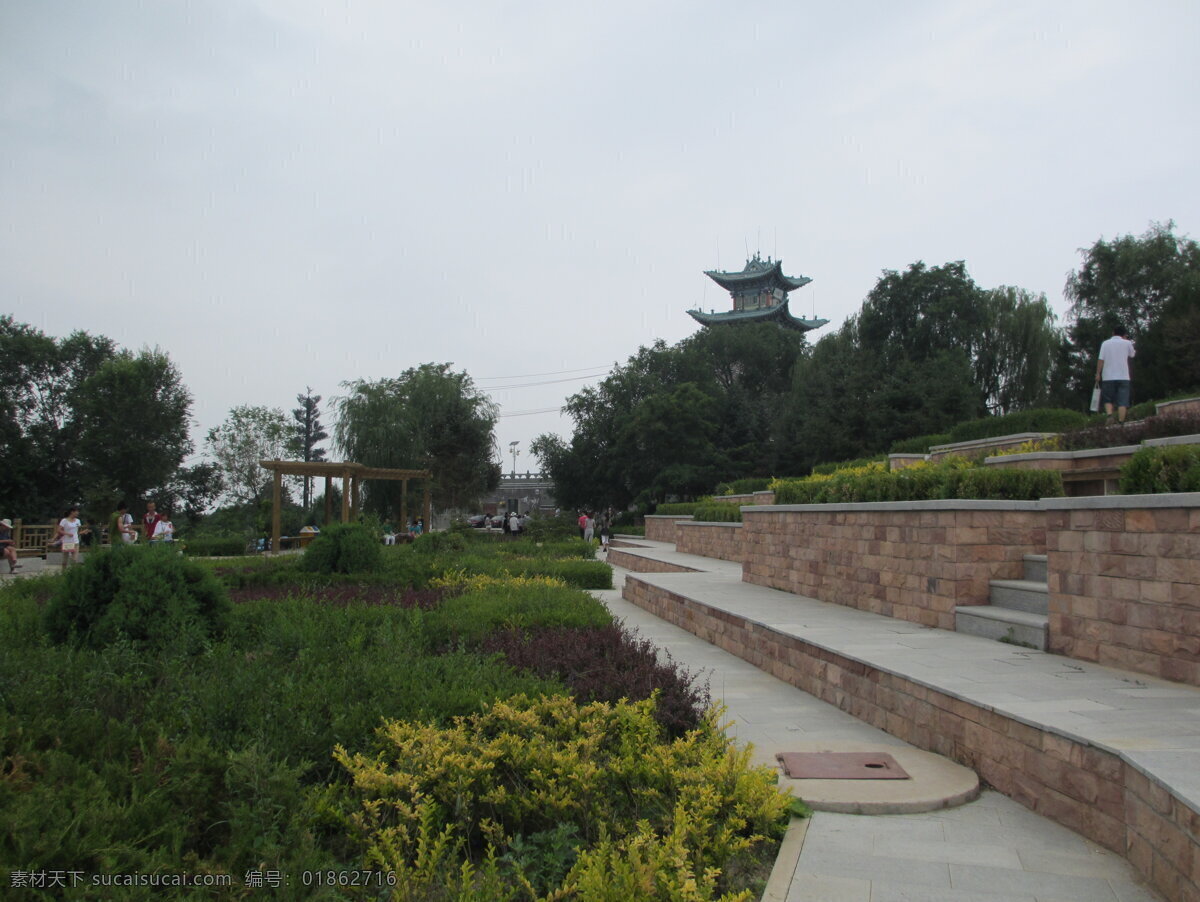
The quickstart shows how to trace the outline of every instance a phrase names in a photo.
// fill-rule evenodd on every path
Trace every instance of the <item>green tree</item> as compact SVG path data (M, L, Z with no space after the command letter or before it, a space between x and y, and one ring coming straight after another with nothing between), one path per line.
M337 416L333 439L346 458L369 466L404 469L427 469L433 472L432 501L439 510L475 507L480 496L498 485L500 475L494 436L497 408L487 395L478 390L465 372L454 372L449 364L426 364L404 371L400 376L373 381L359 380L342 383L348 394L334 400ZM401 485L393 481L367 483L365 507L387 518L399 512Z
M1000 287L980 293L980 333L975 343L972 365L974 381L985 395L985 406L990 413L1002 414L1046 404L1058 379L1056 361L1064 336L1055 325L1056 318L1044 294L1036 294L1016 287Z
M192 397L182 382L180 374L165 352L155 348L134 354L125 350L106 360L83 381L74 398L72 423L78 440L76 453L88 497L97 499L142 498L152 489L167 485L193 447L188 434Z
M306 387L305 393L296 395L300 407L291 410L295 425L297 445L300 451L301 459L307 462L325 460L325 449L317 445L329 436L321 424L319 405L322 399L320 395L313 395L310 387ZM305 476L303 480L303 506L307 511L311 502L312 477Z
M221 475L225 498L234 504L249 505L267 497L271 490L272 474L260 466L260 460L293 459L299 454L294 429L281 408L242 405L232 408L229 415L221 425L210 429L207 435L207 447Z
M104 362L115 356L115 344L107 338L77 331L60 341L6 315L0 317L0 466L5 476L0 482L0 504L6 515L35 520L59 514L64 505L78 502L84 493L74 413L74 406L86 381Z
M1154 224L1141 236L1126 235L1108 241L1101 239L1083 251L1083 265L1068 276L1064 295L1069 299L1070 374L1072 390L1080 404L1092 387L1098 346L1112 334L1113 325L1124 324L1138 351L1133 364L1133 379L1138 398L1158 398L1200 387L1200 247L1194 240L1174 234L1174 223Z

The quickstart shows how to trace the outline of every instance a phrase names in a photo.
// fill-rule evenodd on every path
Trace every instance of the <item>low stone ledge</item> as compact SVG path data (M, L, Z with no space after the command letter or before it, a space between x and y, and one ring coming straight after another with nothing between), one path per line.
M680 552L711 558L742 563L744 556L744 546L742 538L743 524L739 522L694 521L677 523L676 549Z
M611 565L618 566L633 572L697 572L692 568L657 560L653 558L625 551L612 547L608 553L607 562Z
M682 521L691 521L692 516L668 515L646 515L645 520L646 539L670 543L676 543L677 537L676 524Z

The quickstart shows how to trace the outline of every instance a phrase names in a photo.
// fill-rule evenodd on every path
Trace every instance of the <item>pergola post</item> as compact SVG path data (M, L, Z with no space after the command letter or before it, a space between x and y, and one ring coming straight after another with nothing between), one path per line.
M424 526L425 530L431 530L431 479L427 475L423 482L424 486Z
M350 521L350 494L352 490L350 471L343 471L342 478L342 493L341 516L341 522L345 523Z
M407 502L407 497L408 479L402 479L402 485L401 508L401 520L403 525L403 529L407 530L409 525Z
M325 476L324 505L324 514L323 525L328 525L332 516L332 500L333 478L330 474Z
M272 553L276 554L280 553L281 533L281 506L282 484L282 471L276 468L273 472L273 498L272 521L272 542L271 547Z
M359 516L360 500L360 478L356 475L351 477L351 491L350 512L351 520L357 521Z

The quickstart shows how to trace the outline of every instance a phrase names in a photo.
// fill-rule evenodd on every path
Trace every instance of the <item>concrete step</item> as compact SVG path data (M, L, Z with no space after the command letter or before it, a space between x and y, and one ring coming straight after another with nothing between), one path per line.
M974 606L959 606L955 608L956 631L967 634L1034 648L1045 651L1047 644L1046 637L1048 616L987 605Z
M1047 555L1038 555L1028 554L1023 556L1024 568L1024 579L1036 582L1046 582L1048 579L1048 559Z
M1042 615L1048 614L1048 588L1047 583L1027 580L992 580L989 584L989 599L991 606Z

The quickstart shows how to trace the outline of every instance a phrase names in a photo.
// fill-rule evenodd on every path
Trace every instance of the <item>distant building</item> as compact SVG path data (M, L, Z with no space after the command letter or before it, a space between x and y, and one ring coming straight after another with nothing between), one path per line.
M723 288L729 291L733 302L733 310L726 312L705 312L698 310L688 310L689 315L706 327L718 325L757 322L774 322L783 327L805 332L818 328L828 323L826 319L805 319L792 316L788 309L788 292L804 286L813 280L805 276L791 277L782 274L782 260L763 260L757 252L741 272L705 271L706 275Z

